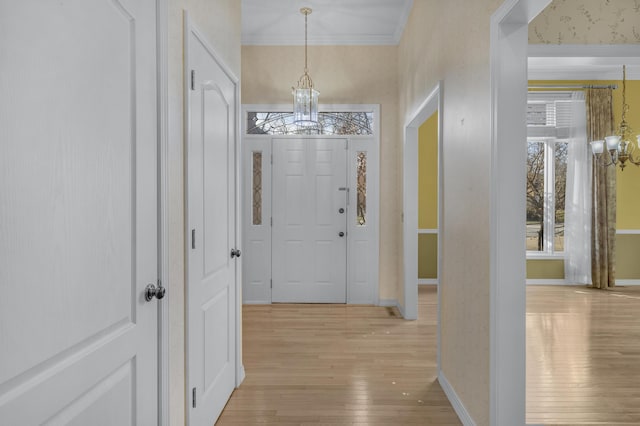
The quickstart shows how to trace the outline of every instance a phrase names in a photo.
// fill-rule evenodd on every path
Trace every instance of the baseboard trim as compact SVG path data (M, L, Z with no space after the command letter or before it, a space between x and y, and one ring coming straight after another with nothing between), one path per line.
M438 284L438 280L437 278L435 279L418 279L418 285L436 285Z
M640 279L616 279L615 283L617 284L615 285L626 286L636 286L640 285Z
M448 399L457 415L464 426L476 426L476 424L464 406L462 402L453 388L446 378L443 372L439 371L438 377L438 381Z
M245 305L269 305L272 303L269 301L243 301L242 304Z
M388 307L396 307L398 306L398 302L397 299L380 299L378 304L379 306Z
M236 387L237 389L244 380L246 376L244 365L243 364L240 366L240 370L238 376L238 381L236 385Z
M568 285L567 281L564 279L527 279L526 282L527 285Z
M380 299L378 303L378 306L387 307L393 307L397 308L402 318L406 319L405 311L403 307L399 303L397 299Z

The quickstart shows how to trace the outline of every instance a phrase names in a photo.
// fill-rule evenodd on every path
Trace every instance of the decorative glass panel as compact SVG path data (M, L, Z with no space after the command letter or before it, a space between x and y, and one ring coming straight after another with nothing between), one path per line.
M294 122L294 116L292 112L248 112L247 119L247 134L290 135L308 134L319 135L373 135L373 112L318 112L318 123L316 126L304 127L297 126Z
M366 193L367 189L366 182L366 171L367 161L366 152L357 152L357 165L356 169L357 175L357 222L359 226L364 226L366 222Z
M252 191L252 205L253 219L252 221L253 225L262 225L262 152L253 152L253 168Z

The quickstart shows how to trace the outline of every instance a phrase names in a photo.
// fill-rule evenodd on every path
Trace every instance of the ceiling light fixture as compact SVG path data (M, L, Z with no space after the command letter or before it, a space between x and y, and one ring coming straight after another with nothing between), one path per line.
M307 56L307 16L312 13L312 9L308 7L304 7L299 10L305 17L305 57L304 72L297 84L297 88L292 87L294 115L294 121L296 125L304 127L314 126L318 124L318 98L319 92L314 89L312 80L308 73Z
M622 117L616 135L606 136L604 140L600 140L591 142L592 151L601 166L608 166L615 165L619 163L621 170L624 170L627 161L636 165L640 165L640 158L636 158L632 154L636 147L640 147L640 135L636 135L637 143L635 146L629 139L633 131L626 120L626 116L629 106L626 102L626 66L623 64L622 99ZM605 144L610 156L610 160L607 164L601 157L604 152Z

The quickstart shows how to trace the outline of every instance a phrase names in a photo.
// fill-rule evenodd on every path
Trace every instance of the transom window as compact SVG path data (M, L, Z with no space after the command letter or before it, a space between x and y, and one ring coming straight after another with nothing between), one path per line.
M280 135L297 135L301 134L324 135L373 135L374 116L372 112L319 112L318 117L318 125L310 127L299 127L294 122L294 116L292 112L261 112L249 111L247 114L247 134Z

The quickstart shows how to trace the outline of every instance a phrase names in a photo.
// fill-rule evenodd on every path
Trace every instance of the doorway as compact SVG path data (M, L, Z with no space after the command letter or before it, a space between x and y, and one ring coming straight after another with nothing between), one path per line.
M378 304L379 214L379 105L358 105L320 106L321 127L312 134L302 134L293 123L289 105L243 105L243 146L242 150L243 202L245 206L242 219L243 239L243 304L269 304L275 302Z

